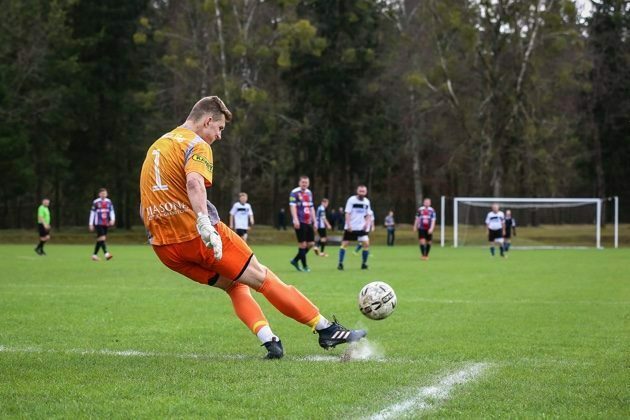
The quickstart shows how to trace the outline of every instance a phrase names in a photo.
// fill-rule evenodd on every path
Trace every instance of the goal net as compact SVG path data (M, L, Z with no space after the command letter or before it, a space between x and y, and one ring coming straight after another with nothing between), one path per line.
M485 220L492 204L497 203L505 214L508 209L516 226L516 236L512 235L511 241L513 247L530 248L601 247L602 200L595 198L506 198L474 197L455 197L453 203L453 247L469 245L486 245L488 241Z

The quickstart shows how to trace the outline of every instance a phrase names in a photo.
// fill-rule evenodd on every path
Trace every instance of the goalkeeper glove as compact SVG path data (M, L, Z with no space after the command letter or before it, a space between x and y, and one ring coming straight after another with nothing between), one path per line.
M204 243L208 248L212 248L214 252L215 260L220 261L222 257L222 243L221 238L219 234L212 224L208 215L202 213L198 213L197 222L197 229L201 236L201 238Z

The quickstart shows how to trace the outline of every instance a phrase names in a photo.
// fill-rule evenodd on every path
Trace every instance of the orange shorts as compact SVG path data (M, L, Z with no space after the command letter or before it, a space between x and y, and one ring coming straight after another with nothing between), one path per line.
M219 263L215 261L213 250L206 247L200 236L185 242L158 246L154 245L153 249L161 261L169 268L199 283L213 285L220 275L234 281L238 280L245 270L253 256L253 252L243 240L223 223L219 222L215 227L221 236L223 247L223 255Z

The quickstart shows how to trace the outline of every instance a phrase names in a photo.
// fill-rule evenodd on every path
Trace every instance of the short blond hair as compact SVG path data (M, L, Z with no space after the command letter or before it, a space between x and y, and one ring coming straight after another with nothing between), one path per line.
M241 192L238 194L239 198L246 197L244 198L248 198L248 194L244 192Z
M201 99L194 105L187 118L188 120L197 121L210 113L213 119L217 119L221 114L225 116L226 124L232 120L232 114L221 99L217 96L209 96Z

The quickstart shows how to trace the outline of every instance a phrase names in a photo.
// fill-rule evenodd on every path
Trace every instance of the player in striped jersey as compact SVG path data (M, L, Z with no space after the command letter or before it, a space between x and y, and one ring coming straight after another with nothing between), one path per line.
M89 218L89 229L91 232L96 231L97 238L92 259L94 261L99 261L100 259L98 255L99 250L102 249L106 260L110 260L113 256L107 251L106 237L109 227L114 226L115 222L115 213L113 204L109 198L107 189L101 188L99 190L98 197L93 201Z
M413 230L418 232L419 244L421 252L421 260L428 260L432 242L432 237L436 222L436 212L431 206L431 198L425 198L422 206L417 209Z
M295 230L298 243L298 253L290 262L298 271L311 272L307 264L306 256L308 252L314 245L314 228L315 220L313 213L313 195L309 187L310 181L308 176L301 176L299 180L299 186L293 189L290 194L289 201L292 223ZM299 267L298 261L302 262L302 268Z
M328 198L323 198L316 212L316 223L319 239L317 245L314 249L315 254L327 258L328 254L324 252L327 241L327 229L331 229L331 226L327 219L326 212L329 202Z

